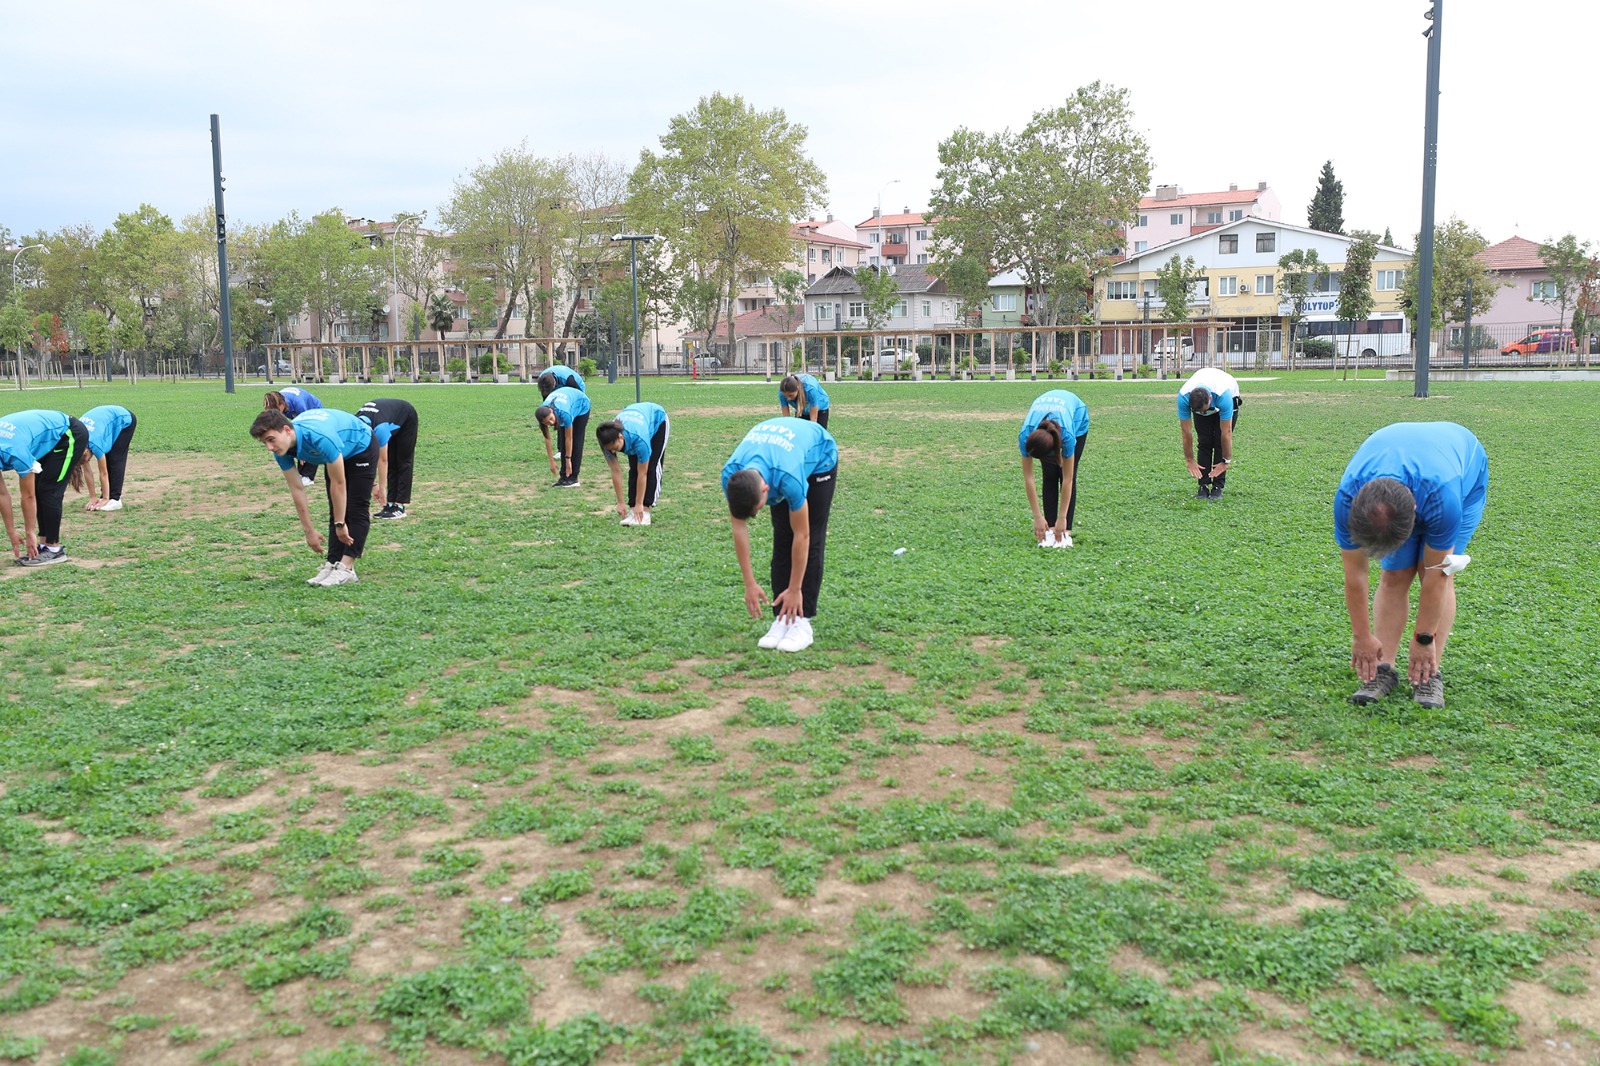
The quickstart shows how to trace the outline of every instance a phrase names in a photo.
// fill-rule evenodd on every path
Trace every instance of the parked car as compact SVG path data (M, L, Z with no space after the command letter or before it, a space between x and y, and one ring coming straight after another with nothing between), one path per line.
M1160 356L1173 355L1180 355L1185 360L1193 359L1194 353L1194 342L1192 337L1185 336L1181 338L1169 337L1157 343L1153 353Z
M912 353L894 348L883 348L878 351L877 361L879 374L891 374L897 372L902 361L909 358L914 358Z
M292 369L291 364L286 360L277 360L274 365L274 374L289 374ZM256 373L264 375L267 373L267 366L264 362L263 364L258 365Z
M723 365L719 357L713 356L699 356L694 359L694 366L697 371L703 373L720 369Z
M1502 355L1518 354L1523 355L1553 353L1563 351L1570 353L1577 352L1577 343L1571 330L1544 329L1533 331L1520 340L1506 345L1501 350Z

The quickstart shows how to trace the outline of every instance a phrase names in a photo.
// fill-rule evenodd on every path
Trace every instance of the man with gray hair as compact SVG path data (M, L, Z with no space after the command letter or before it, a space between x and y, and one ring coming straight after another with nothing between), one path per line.
M1362 683L1351 699L1360 706L1387 696L1398 684L1397 651L1410 611L1410 587L1419 583L1418 603L1407 663L1416 703L1435 710L1444 706L1441 658L1456 612L1454 576L1469 560L1464 551L1483 515L1488 479L1487 453L1471 431L1451 422L1392 424L1371 434L1345 469L1334 503L1335 538L1342 552L1345 599L1352 629L1351 664ZM1369 559L1380 558L1381 578L1368 615Z

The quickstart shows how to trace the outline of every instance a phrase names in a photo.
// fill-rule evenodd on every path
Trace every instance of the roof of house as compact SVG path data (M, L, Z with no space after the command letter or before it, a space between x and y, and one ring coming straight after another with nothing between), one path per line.
M749 337L798 331L805 323L804 308L799 305L775 305L741 314L734 318L734 328L736 337Z
M1480 251L1475 258L1492 270L1547 269L1539 254L1539 244L1521 237L1514 236Z
M921 213L901 213L870 217L856 225L856 229L870 228L875 229L879 226L902 226L927 224L933 220Z
M1165 207L1177 207L1200 206L1218 204L1240 204L1253 203L1260 197L1262 190L1251 188L1245 189L1183 194L1167 199L1157 199L1154 194L1143 197L1140 202L1140 210L1153 210Z
M1278 221L1246 216L1242 219L1218 226L1197 229L1189 235L1178 237L1161 245L1128 255L1114 265L1119 268L1142 259L1165 256L1179 246L1192 243L1201 239L1254 225L1310 236L1330 237L1337 241L1353 242L1355 238L1346 234L1336 234ZM1409 256L1409 250L1378 243L1379 250Z
M945 294L948 290L943 280L930 273L924 265L904 265L893 268L898 291L904 294ZM845 295L855 295L861 292L853 269L846 267L834 267L807 290L806 296ZM875 269L869 266L858 269Z
M798 240L803 240L810 244L829 245L865 249L868 245L817 231L803 224L792 227L791 232L791 237Z

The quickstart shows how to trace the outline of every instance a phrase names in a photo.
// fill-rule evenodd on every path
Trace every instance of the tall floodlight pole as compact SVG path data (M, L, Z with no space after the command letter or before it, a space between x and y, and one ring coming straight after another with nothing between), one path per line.
M640 242L656 241L657 236L652 234L616 234L610 239L614 241L628 241L630 246L630 271L632 286L632 305L633 315L632 346L636 392L636 403L641 401L639 337L639 310L637 268L637 247Z
M1431 24L1422 32L1428 41L1421 225L1419 255L1417 350L1415 354L1414 397L1425 398L1429 395L1428 378L1433 306L1434 266L1434 224L1438 129L1438 102L1440 81L1442 0L1431 0L1432 5L1424 14Z
M223 180L221 168L220 132L219 115L211 114L210 121L214 178L216 226L219 279L221 329L224 355L225 392L230 394L235 391L233 349L231 326L231 310L226 243L226 226L223 199Z

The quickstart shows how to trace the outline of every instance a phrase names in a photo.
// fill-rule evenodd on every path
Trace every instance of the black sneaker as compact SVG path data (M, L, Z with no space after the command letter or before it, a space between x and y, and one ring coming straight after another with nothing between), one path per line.
M392 519L402 519L407 517L406 505L402 504L392 504L388 506L393 507L393 512L388 516Z
M1393 666L1386 664L1379 664L1374 679L1361 685L1359 689L1350 697L1352 702L1357 705L1365 705L1374 703L1390 694L1399 683L1399 675Z
M1213 484L1208 498L1214 500L1218 500L1222 498L1223 492L1223 486Z
M1196 499L1205 500L1210 498L1210 491L1208 486L1202 484L1197 488Z

